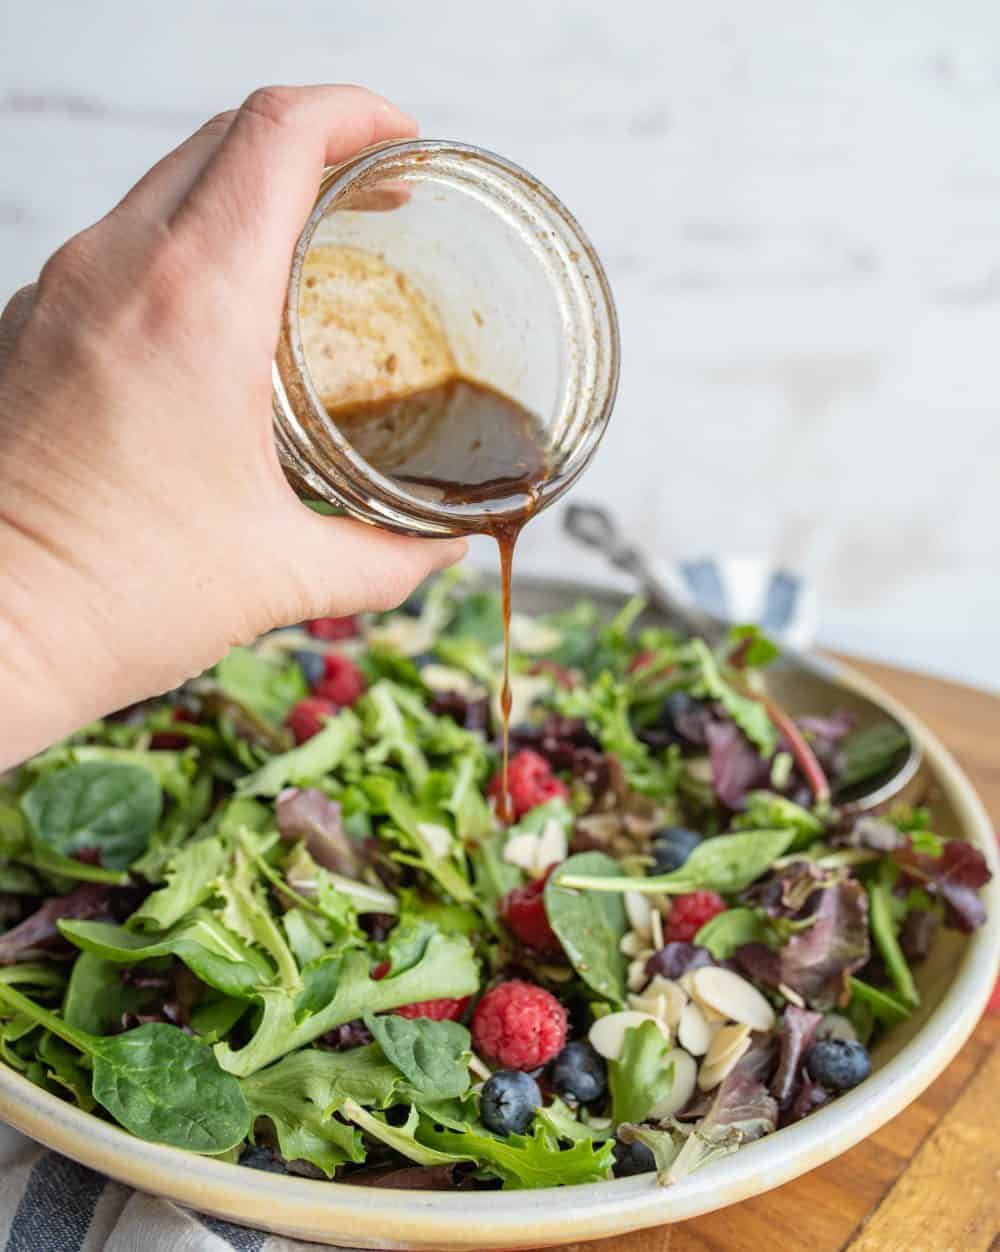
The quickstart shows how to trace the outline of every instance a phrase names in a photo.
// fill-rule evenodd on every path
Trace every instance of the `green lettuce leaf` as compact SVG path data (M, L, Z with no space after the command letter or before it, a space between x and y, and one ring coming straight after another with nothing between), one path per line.
M608 1082L612 1105L612 1117L616 1124L646 1121L657 1104L669 1094L674 1082L674 1066L665 1061L671 1048L656 1022L646 1021L626 1030L620 1059L608 1063Z
M235 647L215 666L214 677L226 695L244 705L270 722L283 723L292 706L309 694L308 685L298 665L294 663L285 664L261 656L246 647Z
M280 1057L299 1048L337 1026L368 1013L378 1013L407 1004L437 998L460 998L474 993L479 987L478 965L466 938L435 933L430 938L419 961L409 968L376 981L370 977L368 955L354 949L330 960L336 965L329 984L334 990L325 1006L297 1020L297 996L284 987L264 987L258 993L263 1003L263 1016L252 1039L237 1052L227 1043L216 1044L216 1055L223 1069L241 1076L252 1074Z
M320 732L298 747L274 757L255 771L237 780L235 787L236 794L243 797L260 796L276 797L286 786L305 786L314 784L335 769L349 752L360 744L361 728L358 719L350 710L345 709L330 719Z

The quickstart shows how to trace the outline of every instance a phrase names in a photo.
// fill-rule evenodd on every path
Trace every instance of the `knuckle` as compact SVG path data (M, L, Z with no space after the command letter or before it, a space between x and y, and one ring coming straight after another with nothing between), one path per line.
M298 94L294 88L276 85L269 85L257 89L250 94L242 106L241 112L263 120L268 123L279 126L287 125L296 111L298 99Z
M210 137L223 137L229 130L239 111L231 109L218 113L203 124L199 131L202 135Z
M38 288L39 299L43 301L57 301L61 303L77 299L93 280L97 260L94 236L95 227L90 227L69 239L45 262L39 275Z

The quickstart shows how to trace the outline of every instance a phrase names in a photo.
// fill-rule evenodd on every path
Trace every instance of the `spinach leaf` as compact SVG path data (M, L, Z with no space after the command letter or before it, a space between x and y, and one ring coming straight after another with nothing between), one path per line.
M132 965L158 957L176 956L203 982L234 998L252 998L258 986L274 977L272 968L265 958L245 944L210 913L196 912L170 932L153 941L117 925L102 922L67 920L58 923L61 934L81 950L92 953L104 960L121 965Z
M588 881L579 874L560 872L554 877L564 886L603 892L620 892L632 890L644 893L684 894L699 889L728 894L741 891L766 872L794 841L796 834L795 829L744 831L705 839L697 846L683 865L672 873L639 879L607 876L595 877ZM575 857L565 863L568 867Z
M550 878L545 887L544 902L548 920L577 974L601 997L619 1006L624 1004L626 993L626 961L618 947L628 927L623 901L616 895L589 894L566 885L561 874ZM601 881L621 880L623 891L635 880L624 878L618 862L603 853L585 852L570 857L563 864L564 874L578 886L587 887L591 878L600 877Z
M468 1060L471 1046L468 1029L455 1021L412 1020L393 1015L375 1016L369 1013L364 1016L365 1024L389 1060L401 1071L421 1097L433 1100L444 1100L462 1096L469 1087Z
M92 952L83 952L74 961L62 1008L62 1016L70 1026L94 1035L106 1035L120 1027L124 1014L138 1011L151 998L152 991L123 983L121 965L107 961Z
M370 977L368 955L352 949L340 957L330 958L332 966L328 986L334 990L326 1005L298 1020L298 995L286 987L263 987L258 992L264 1011L254 1036L237 1052L226 1042L216 1045L215 1053L223 1069L241 1076L251 1075L273 1061L304 1046L335 1027L370 1012L379 1013L405 1004L438 998L460 998L477 992L479 984L478 966L467 938L435 933L429 939L419 960L411 967L377 981Z
M220 1069L210 1049L176 1027L159 1023L147 1024L119 1035L102 1038L73 1027L9 987L0 983L0 1001L90 1057L93 1066L92 1095L122 1126L138 1137L203 1154L217 1155L236 1146L249 1134L250 1111L237 1080Z
M846 767L837 781L837 792L844 792L883 773L890 768L909 747L909 737L904 729L895 722L882 721L849 733L843 740L841 748L846 758Z
M226 695L244 705L270 722L282 723L293 705L308 695L308 685L298 665L293 663L284 664L267 659L244 647L235 647L215 666L215 678Z
M358 719L350 710L345 709L328 721L321 731L298 747L274 757L255 771L237 780L235 787L236 795L243 797L259 796L276 797L287 785L304 786L318 781L337 767L348 753L359 744L361 729Z
M674 1080L674 1065L666 1061L671 1048L656 1022L645 1021L626 1030L620 1059L608 1063L608 1082L612 1106L612 1118L615 1124L641 1122L648 1118L657 1104L670 1093Z
M911 971L898 941L896 925L894 921L890 887L883 872L878 880L870 882L867 887L869 902L869 919L871 934L881 954L887 970L902 1001L915 1008L920 1002L920 997Z
M109 869L60 854L39 844L21 858L39 872L56 879L62 878L77 881L94 882L119 886L128 885L131 880L129 871Z
M91 1076L89 1070L83 1066L79 1054L50 1032L42 1031L37 1045L36 1056L45 1067L47 1079L70 1093L75 1103L86 1112L90 1112L96 1106L91 1090Z
M767 942L769 932L765 919L759 910L750 908L732 908L720 913L702 926L695 936L694 943L709 950L717 960L727 960L734 950L744 944L754 942Z
M161 787L154 775L143 766L121 763L92 762L69 766L46 775L31 787L22 798L21 803L35 838L45 847L63 856L89 848L99 849L103 866L113 869L125 869L144 851L160 817L163 800Z

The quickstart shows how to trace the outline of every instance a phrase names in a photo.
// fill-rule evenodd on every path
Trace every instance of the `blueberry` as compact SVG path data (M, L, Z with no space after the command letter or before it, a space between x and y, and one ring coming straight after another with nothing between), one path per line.
M806 1055L806 1065L812 1078L828 1090L840 1092L854 1087L868 1077L871 1071L871 1062L867 1051L861 1043L843 1038L827 1038L814 1043Z
M613 1150L614 1156L614 1176L619 1177L627 1177L651 1172L656 1169L655 1159L650 1149L638 1141L630 1144L625 1144L620 1140L616 1140Z
M480 1099L480 1112L483 1123L490 1130L498 1134L523 1133L531 1123L536 1109L542 1105L542 1096L538 1084L529 1074L514 1070L501 1070L494 1073L483 1086Z
M652 846L655 873L668 873L681 867L701 841L701 836L695 831L681 827L664 827L655 834Z
M310 687L314 687L323 677L325 672L324 656L320 653L308 650L298 650L293 653L293 659L298 665L306 681Z
M554 1090L561 1096L570 1098L580 1104L588 1104L598 1100L605 1094L607 1083L607 1074L605 1061L587 1041L576 1041L566 1045L554 1060L551 1070L551 1080Z

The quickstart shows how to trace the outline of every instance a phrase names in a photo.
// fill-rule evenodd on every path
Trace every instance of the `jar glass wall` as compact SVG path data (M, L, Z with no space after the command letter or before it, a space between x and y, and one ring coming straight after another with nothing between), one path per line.
M443 500L379 470L361 454L334 419L341 405L410 393L441 383L449 372L501 392L537 418L548 467L533 499L532 512L544 507L564 492L585 468L601 439L613 406L618 376L617 324L609 285L594 249L570 213L551 192L522 169L482 149L448 142L421 140L382 144L325 173L314 209L295 250L273 374L276 441L282 462L299 492L341 507L356 517L395 530L427 536L488 531L523 511L523 502Z

